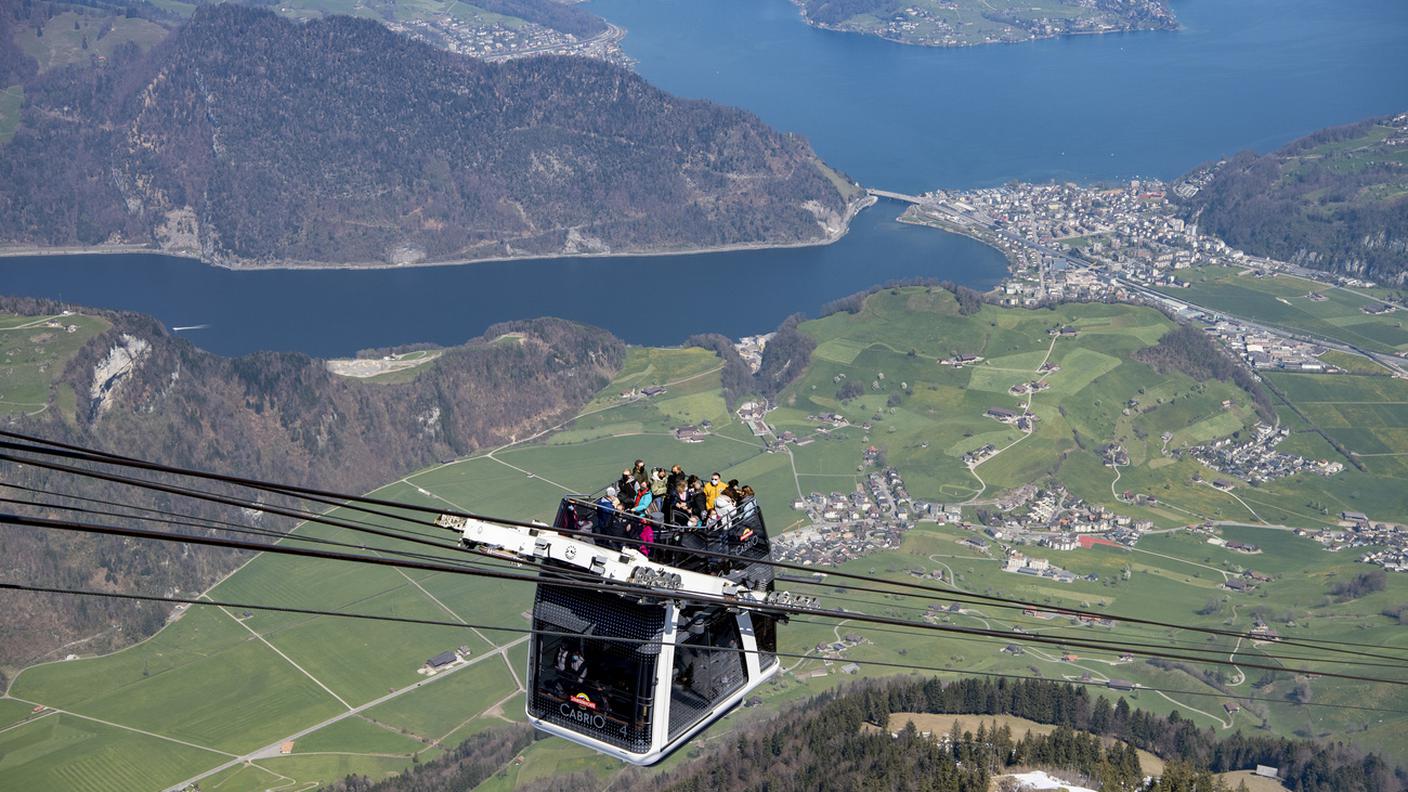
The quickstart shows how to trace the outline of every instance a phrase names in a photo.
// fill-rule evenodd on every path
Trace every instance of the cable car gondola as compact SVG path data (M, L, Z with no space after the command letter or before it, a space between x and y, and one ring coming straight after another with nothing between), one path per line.
M760 508L750 498L726 524L707 529L671 526L602 508L581 498L564 498L553 526L534 529L512 528L446 515L439 522L461 531L464 545L500 551L537 563L541 570L533 610L533 633L528 672L527 715L536 728L637 765L655 764L733 708L778 670L775 616L746 607L764 604L774 595L770 547ZM627 537L638 534L642 520L656 531L653 547L633 546Z

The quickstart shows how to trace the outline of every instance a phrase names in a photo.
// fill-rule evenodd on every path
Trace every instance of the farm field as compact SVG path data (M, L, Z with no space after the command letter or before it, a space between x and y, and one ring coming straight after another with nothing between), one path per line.
M902 474L914 498L966 505L964 514L1027 482L1061 481L1073 494L1157 526L1136 546L1039 552L1080 577L1069 585L1001 571L1000 559L958 544L971 530L921 521L898 548L847 562L846 571L914 582L913 572L942 572L945 582L924 598L900 598L797 585L823 603L934 624L1044 634L1054 642L1011 655L1003 638L961 639L917 628L876 628L797 616L781 634L787 672L762 689L761 704L732 714L703 737L716 740L736 721L755 718L852 679L918 670L946 674L1020 674L1090 683L1098 695L1111 677L1145 686L1124 694L1137 707L1182 715L1223 732L1239 729L1352 738L1368 748L1400 752L1404 719L1346 710L1307 712L1284 701L1298 681L1286 672L1223 667L1210 674L1077 646L1091 637L1150 641L1183 651L1275 665L1275 646L1249 646L1186 631L1190 625L1246 630L1259 617L1281 633L1408 648L1408 634L1380 611L1408 600L1408 581L1391 574L1384 592L1336 603L1327 588L1366 570L1352 555L1327 553L1312 541L1264 524L1325 525L1343 507L1406 514L1401 485L1385 495L1382 482L1402 479L1343 427L1349 402L1374 402L1372 435L1392 438L1400 384L1382 377L1273 377L1291 403L1278 406L1300 453L1337 454L1295 409L1353 450L1363 450L1367 472L1348 469L1333 480L1307 476L1227 493L1195 481L1199 463L1170 456L1174 450L1248 429L1257 420L1247 395L1230 384L1156 372L1134 356L1173 326L1160 313L1126 306L1084 305L1037 311L985 307L966 317L945 290L913 288L878 292L855 314L836 314L800 326L818 342L811 366L781 395L768 423L813 441L772 453L730 414L720 392L720 361L701 349L632 349L619 376L574 421L521 443L409 475L376 491L377 497L521 518L550 520L563 493L595 492L635 459L737 478L758 488L770 529L776 534L803 519L791 503L810 492L851 491L865 473L861 453L874 444ZM111 655L36 666L18 674L0 711L0 788L67 771L66 750L81 739L85 755L117 751L134 740L188 743L133 788L190 777L339 717L298 739L293 753L231 768L208 780L224 791L327 781L352 771L378 778L426 760L475 732L524 717L518 697L528 653L521 636L532 588L512 581L262 555L212 589L212 599L444 620L445 626L393 624L193 605L150 640ZM962 592L1137 615L1182 626L1086 625L991 604L926 616L950 583ZM488 779L486 790L579 769L607 778L617 765L562 741L544 740L524 752L525 762ZM1316 701L1408 706L1402 694L1385 686L1318 679L1310 683ZM1262 546L1255 557L1229 551L1176 528L1205 520L1219 521L1224 537ZM426 678L416 671L428 657L463 646L473 666ZM989 407L1017 408L1027 402L1039 419L1030 435L983 415ZM1229 592L1222 583L1249 566L1274 578L1251 593ZM110 722L104 728L65 713L15 725L35 703ZM365 537L373 551L416 550L463 558L396 539ZM700 443L679 442L672 429L708 420L712 430ZM809 414L839 412L851 425L820 435ZM985 442L1006 450L971 469L960 457ZM1127 449L1129 466L1104 466L1098 450L1112 441ZM340 529L304 524L290 543L340 535ZM1134 506L1115 497L1123 489L1159 494L1158 504ZM850 636L860 641L833 658L816 649ZM983 359L960 368L936 362L960 351ZM1047 386L1031 395L1012 395L1008 388L1040 379ZM842 401L836 391L847 380L862 383L861 395ZM650 398L621 396L652 384L667 390ZM859 666L854 677L840 669L851 660L893 664ZM443 541L445 534L421 523L413 531ZM1077 327L1074 337L1048 334L1057 325ZM1333 503L1329 515L1300 503ZM1230 715L1222 705L1241 698L1242 710Z
M65 386L56 393L52 383L67 362L89 340L110 326L104 319L76 314L38 317L0 314L0 416L19 413L36 414L55 406L68 416L72 416L76 401L73 390Z
M1403 327L1404 313L1398 310L1376 315L1366 314L1362 308L1381 304L1371 292L1334 287L1289 275L1255 275L1253 271L1234 267L1205 266L1180 271L1180 278L1189 283L1189 288L1160 288L1167 294L1215 310L1225 311L1259 322L1324 337L1373 351L1391 353L1408 350L1408 330ZM1312 299L1310 294L1316 294L1324 299Z
M21 111L24 99L24 91L21 85L0 86L0 145L9 142L15 134L19 124Z
M810 435L819 425L806 416L840 412L852 425L793 452L799 473L834 476L826 490L843 490L847 475L853 485L863 448L875 444L902 474L913 497L946 502L977 499L1054 475L1079 497L1170 527L1187 523L1190 510L1217 520L1248 516L1235 499L1191 481L1191 469L1164 453L1248 429L1255 421L1247 394L1224 382L1197 382L1179 373L1159 374L1132 354L1156 342L1173 324L1154 311L1123 306L1059 306L1052 310L1028 311L983 306L976 316L960 316L956 302L942 289L896 289L871 295L860 314L839 313L802 326L819 344L808 372L784 394L770 420L779 428ZM1030 435L983 415L991 407L1015 410L1026 403L1037 419ZM1164 506L1133 509L1117 502L1116 493L1132 486L1158 491ZM1119 490L1113 489L1115 471L1100 464L1099 449L1116 441L1128 452L1132 466L1120 470ZM988 444L1004 451L970 469L962 455ZM867 384L862 395L845 403L837 398L839 382ZM980 356L981 361L958 368L935 362L960 353ZM1012 395L1009 388L1039 380L1045 388L1031 394ZM1052 338L1047 330L1061 325L1078 328L1075 337ZM1036 371L1044 362L1058 367L1049 373Z
M995 723L998 727L1006 726L1011 729L1014 739L1020 740L1023 734L1047 735L1054 731L1056 727L1019 717L1007 715L998 716L950 715L927 713L891 713L887 727L892 732L903 729L909 723L913 723L920 732L927 731L936 737L948 734L956 723L961 732L977 732L980 725L990 730ZM1161 775L1164 764L1159 758L1144 750L1137 750L1142 769L1146 774Z
M147 792L154 787L177 782L188 775L223 759L221 755L66 714L55 714L38 719L20 728L0 732L0 776L6 789L22 790L99 789L117 792Z
M91 56L111 57L117 48L128 43L134 44L144 51L164 39L168 31L160 25L145 19L116 16L81 14L69 10L54 15L44 23L41 36L33 27L25 27L14 36L15 42L26 54L35 59L41 72L88 60Z

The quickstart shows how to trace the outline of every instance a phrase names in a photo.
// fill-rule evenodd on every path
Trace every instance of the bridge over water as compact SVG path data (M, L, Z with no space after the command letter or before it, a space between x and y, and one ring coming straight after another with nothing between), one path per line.
M901 193L871 188L867 188L867 193L878 198L886 198L912 204L920 204L925 202L922 197Z

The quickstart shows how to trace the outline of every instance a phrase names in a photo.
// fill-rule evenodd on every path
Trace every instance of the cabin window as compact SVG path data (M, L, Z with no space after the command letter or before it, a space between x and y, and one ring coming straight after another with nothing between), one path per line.
M758 650L759 663L760 669L767 669L777 662L777 621L775 617L754 611L751 615L754 634Z
M670 713L670 738L674 738L698 722L723 700L743 686L747 680L746 663L736 617L726 612L698 609L682 611L676 639L675 657L672 672Z
M535 612L535 628L550 634L536 635L532 664L533 697L530 707L535 717L637 753L650 750L653 691L660 628L663 623L663 606L642 607L612 594L540 586Z

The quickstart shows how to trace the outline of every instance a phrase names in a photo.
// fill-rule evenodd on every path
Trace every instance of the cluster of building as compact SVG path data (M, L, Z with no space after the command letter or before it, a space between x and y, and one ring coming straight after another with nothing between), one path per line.
M698 423L678 427L673 430L674 435L677 440L687 443L700 443L711 434L712 422L706 419Z
M1154 527L1152 522L1117 514L1107 507L1090 503L1072 495L1059 483L1044 488L1028 487L1016 491L1016 498L1004 504L1002 522L994 524L991 520L983 530L990 538L1014 545L1038 545L1057 550L1074 550L1092 543L1092 538L1082 541L1081 537L1102 536L1107 541L1132 547L1144 533ZM1129 502L1148 503L1152 496L1142 496L1126 493L1120 499Z
M384 19L384 24L391 29L449 51L491 61L499 61L531 56L551 54L591 57L629 67L635 63L619 46L623 31L611 25L600 35L583 38L528 21L518 20L512 25L494 21L463 19L447 14L439 14L407 20Z
M927 3L910 3L878 14L861 16L862 24L849 20L838 23L822 23L809 19L812 24L822 28L865 33L908 44L937 47L950 47L1030 41L1068 35L1093 34L1163 27L1172 28L1175 24L1172 14L1159 0L1125 0L1125 7L1115 12L1089 4L1082 14L1033 15L1001 11L989 5L980 28L964 17L956 3L940 1Z
M1389 571L1408 572L1408 531L1399 525L1372 521L1362 512L1346 511L1340 513L1341 522L1347 527L1321 530L1297 529L1295 533L1315 540L1333 553L1348 548L1369 550L1360 557L1359 562L1377 565Z
M818 431L842 428L850 425L848 419L839 413L831 412L818 414L808 415L807 420L822 425Z
M642 388L631 388L619 393L622 399L632 400L642 398L652 398L669 392L665 386L657 385L653 385Z
M810 520L810 525L784 534L775 541L774 554L784 560L807 565L836 565L879 550L898 548L915 520L930 513L930 506L913 502L899 473L891 466L872 472L851 492L812 493L793 504L794 509L804 512Z
M993 443L986 443L978 448L968 452L962 456L962 461L971 468L980 464L995 454L999 451Z
M1213 237L1199 234L1195 225L1185 222L1167 199L1167 186L1161 181L1134 180L1115 187L1022 183L962 192L938 191L926 195L905 215L909 220L949 226L993 244L1006 253L1013 266L1013 275L999 290L998 299L1005 304L1033 306L1058 301L1106 299L1119 296L1119 277L1152 284L1174 284L1176 270L1200 264L1240 263L1248 257ZM1079 259L1067 254L1067 249L1079 250Z
M1051 564L1048 559L1042 558L1029 557L1023 553L1014 549L1009 549L1003 567L1005 572L1048 578L1063 583L1072 583L1078 578L1074 573Z
M984 412L985 416L1006 424L1014 425L1023 432L1029 432L1033 430L1036 417L1030 410L1026 409L1015 410L1002 407L990 407Z
M748 426L752 434L758 438L773 434L771 427L766 423L765 417L769 407L765 402L757 401L746 401L735 412L741 422Z
M1336 461L1307 459L1303 456L1283 453L1275 448L1289 436L1289 429L1258 423L1249 439L1239 441L1229 437L1204 445L1193 447L1183 452L1214 470L1255 483L1266 482L1304 472L1309 472L1331 477L1343 470L1343 463Z
M1324 347L1254 327L1249 327L1233 319L1223 317L1210 325L1205 329L1217 338L1230 350L1254 369L1266 369L1320 373L1333 373L1341 370L1321 360L1320 356L1327 351Z
M1271 582L1274 578L1251 569L1242 572L1240 576L1228 578L1224 583L1224 587L1232 591L1245 593L1253 590L1261 584Z
M762 356L767 344L776 333L769 333L761 335L746 336L739 339L734 345L741 358L749 367L752 372L756 373L761 366Z

